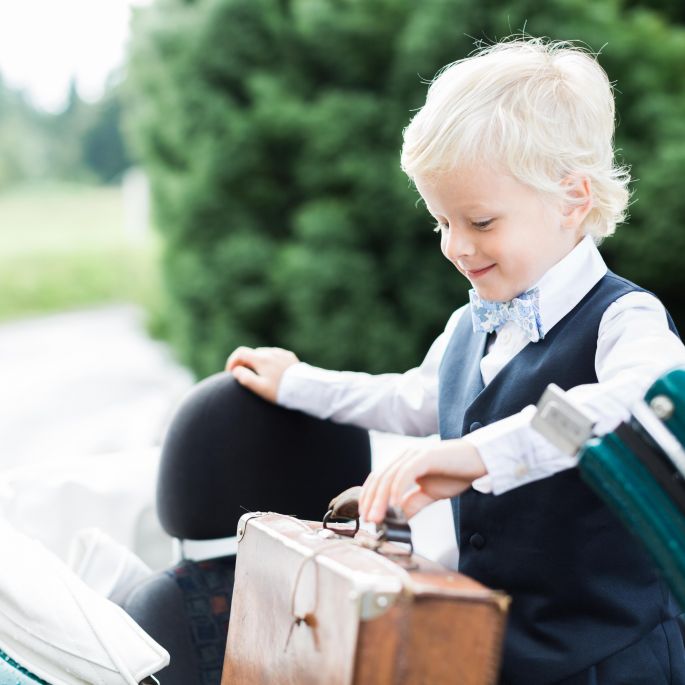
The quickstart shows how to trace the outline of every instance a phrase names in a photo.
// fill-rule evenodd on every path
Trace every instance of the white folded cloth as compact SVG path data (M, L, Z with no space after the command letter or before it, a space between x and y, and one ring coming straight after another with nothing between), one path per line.
M120 605L132 588L151 575L152 571L139 557L98 528L92 527L77 531L70 545L67 561L68 567L91 588L101 595Z
M160 448L154 447L109 454L64 456L35 463L28 463L0 473L0 514L17 530L42 543L65 561L74 535L85 526L97 527L135 553L154 570L160 570L172 564L172 540L162 529L155 514L155 494Z
M74 574L61 560L40 544L15 530L5 519L0 518L0 540L2 560L0 567L0 649L26 669L53 685L137 685L146 677L157 672L169 663L169 654L140 628L119 606L99 595Z

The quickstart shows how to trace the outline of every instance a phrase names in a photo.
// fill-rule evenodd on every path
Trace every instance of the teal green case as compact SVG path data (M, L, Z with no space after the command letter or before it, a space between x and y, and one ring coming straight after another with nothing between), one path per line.
M644 544L660 569L680 604L685 608L685 516L638 458L614 432L599 438L593 438L586 443L579 456L579 467L582 476L617 514ZM666 395L675 405L674 414L663 422L681 443L685 440L685 370L677 369L666 374L654 383L646 395L647 402L657 395Z
M49 685L47 682L34 675L20 665L1 650L0 651L0 685Z

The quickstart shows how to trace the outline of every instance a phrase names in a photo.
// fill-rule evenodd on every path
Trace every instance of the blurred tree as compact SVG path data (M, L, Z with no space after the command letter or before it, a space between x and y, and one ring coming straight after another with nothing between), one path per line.
M235 345L275 344L290 347L312 364L377 371L404 369L417 363L452 311L466 300L467 284L441 256L427 213L398 167L402 128L425 99L426 82L442 66L471 52L475 38L492 40L524 27L528 34L585 40L595 50L607 44L599 58L619 85L619 145L643 182L630 226L606 244L609 257L619 271L664 294L680 286L673 253L653 241L682 217L682 196L671 174L682 160L673 136L682 135L683 30L669 26L655 11L628 8L617 0L556 0L543 4L529 0L512 0L505 8L494 0L269 0L159 0L136 14L129 84L130 136L151 174L158 224L166 237L165 272L170 299L169 329L182 358L201 376L218 370ZM662 219L657 226L652 216L657 206ZM685 321L676 301L669 303Z
M44 135L40 128L40 117L25 100L23 96L7 87L0 75L0 189L25 178L38 177L43 176L47 164Z
M626 0L626 8L641 8L655 11L667 21L683 24L685 24L685 3L679 0Z
M90 121L86 127L81 140L82 158L84 164L97 175L101 181L108 183L119 178L120 174L132 164L132 159L126 147L121 130L122 114L122 100L120 87L116 85L109 89L102 99L92 106Z
M451 310L464 299L464 286L441 260L428 220L396 164L407 110L420 104L422 87L415 73L426 65L429 74L454 51L459 41L417 46L421 62L409 60L400 48L410 21L421 20L412 3L394 1L320 3L311 1L235 0L188 3L166 0L138 13L131 71L134 140L151 171L159 225L166 236L166 275L172 308L170 315L171 332L184 360L202 375L220 369L227 353L238 344L281 344L322 365L343 365L377 371L415 362ZM408 79L398 59L412 71Z
M82 100L79 95L74 77L70 83L66 106L63 111L56 114L44 113L40 120L40 125L44 132L44 138L48 141L47 152L50 177L74 180L87 180L91 175L83 163L82 146L83 137L92 117L93 108Z
M84 102L79 96L74 82L72 81L64 110L55 114L35 109L22 94L7 87L0 76L0 188L22 182L49 179L74 180L99 180L107 182L114 180L132 163L126 150L120 129L121 99L118 86L112 84L102 99L92 104Z

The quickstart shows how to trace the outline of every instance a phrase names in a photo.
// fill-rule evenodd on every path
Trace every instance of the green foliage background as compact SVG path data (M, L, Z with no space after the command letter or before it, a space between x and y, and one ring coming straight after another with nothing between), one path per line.
M137 14L128 83L131 139L152 177L157 224L164 235L164 275L169 295L167 332L182 357L201 377L222 368L226 355L237 345L278 345L293 349L303 359L323 366L371 371L403 370L417 363L452 311L464 302L468 285L442 257L426 211L398 166L402 129L425 98L426 83L442 65L469 54L476 39L493 40L524 29L529 35L585 41L618 84L617 103L620 120L617 137L621 160L630 163L637 180L630 222L602 247L610 267L658 293L685 327L685 305L681 301L685 201L678 174L685 166L685 39L680 16L659 0L643 3L614 0L552 0L546 3L518 0L505 4L486 0L159 0Z

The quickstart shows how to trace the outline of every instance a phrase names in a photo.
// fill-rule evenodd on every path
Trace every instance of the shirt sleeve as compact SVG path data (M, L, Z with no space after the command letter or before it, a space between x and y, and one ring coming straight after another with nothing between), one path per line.
M652 383L665 371L685 364L685 345L669 328L665 310L659 299L645 292L632 292L621 297L608 307L600 323L595 363L598 383L575 386L566 395L594 419L596 434L602 435L613 430L630 415L630 407L643 396ZM501 493L577 465L577 457L562 452L531 427L531 421L535 411L534 405L530 405L517 414L477 430L464 438L478 449L488 473L473 483L474 488L483 492Z
M391 373L374 375L360 372L326 370L301 362L289 367L284 374L279 388L277 402L285 407L302 411L318 417L380 431L415 436L426 436L438 432L438 368L450 337L463 311L464 306L453 313L441 335L434 341L420 366L403 373Z

